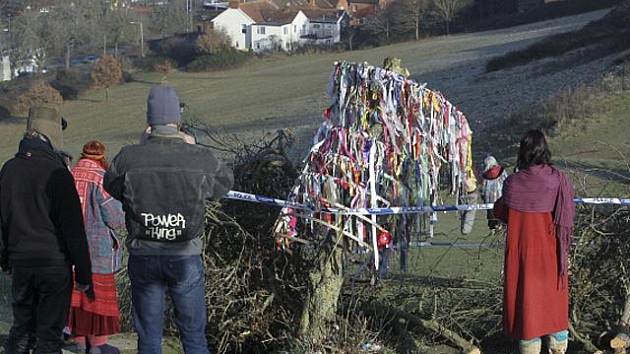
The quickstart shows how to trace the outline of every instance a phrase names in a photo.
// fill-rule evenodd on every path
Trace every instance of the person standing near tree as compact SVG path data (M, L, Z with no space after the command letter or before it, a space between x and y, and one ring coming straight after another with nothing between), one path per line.
M551 164L551 155L544 134L539 130L531 130L524 135L520 143L517 162L518 172L509 176L504 183L503 195L495 204L494 210L496 217L507 223L507 235L504 268L503 326L507 335L518 341L521 354L540 354L543 336L548 339L548 347L551 354L566 354L568 343L568 255L575 211L572 186L568 177Z
M209 352L205 332L207 318L204 293L204 271L201 257L203 242L205 204L207 200L218 200L228 192L234 182L232 172L214 156L210 149L197 145L187 143L180 130L181 118L179 99L174 89L170 86L160 85L151 88L148 99L147 122L152 129L146 143L124 147L114 159L105 176L104 187L115 198L121 201L125 210L128 235L126 243L129 250L128 273L131 281L135 328L138 333L138 353L160 354L164 319L164 298L167 290L172 299L184 352L188 354L205 354Z
M484 169L482 175L482 181L481 192L484 203L494 203L501 197L503 189L503 184L508 175L508 174L504 167L498 163L496 159L492 156L487 156L484 160ZM495 230L499 224L499 220L495 216L493 210L487 210L487 222L489 230Z
M89 354L119 354L119 349L108 344L108 336L120 333L120 317L116 284L114 273L120 268L121 246L116 234L117 230L124 228L124 215L121 203L110 196L103 188L103 177L108 166L105 147L100 141L90 141L84 145L81 156L72 172L75 179L76 188L80 197L90 253L95 298L91 299L77 291L73 291L71 309L68 323L77 350L82 353L89 349Z
M5 347L7 354L28 353L34 348L36 353L61 353L62 333L67 317L73 284L72 266L76 273L76 288L85 292L89 298L93 298L91 265L79 198L72 175L58 151L63 147L62 119L56 107L32 107L27 121L27 131L19 146L19 150L15 157L4 164L0 173L0 264L3 270L12 274L13 322Z

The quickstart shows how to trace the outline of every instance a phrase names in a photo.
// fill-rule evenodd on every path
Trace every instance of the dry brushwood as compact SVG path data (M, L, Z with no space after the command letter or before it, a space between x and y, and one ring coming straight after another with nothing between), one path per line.
M607 347L610 343L598 343L597 340L603 332L615 332L624 331L624 314L630 293L630 282L629 265L630 244L627 240L627 236L630 232L630 210L623 208L592 207L582 209L575 228L576 232L574 246L571 255L571 319L573 336L581 342L587 350L596 348L596 344ZM614 341L616 347L619 341Z
M209 205L207 215L208 224L204 257L207 270L206 285L210 342L219 353L234 352L264 352L295 347L296 343L308 343L295 337L308 286L309 272L315 268L317 249L311 244L296 247L292 255L277 251L271 232L279 208L236 201ZM502 287L500 278L489 281L417 277L417 284L401 285L397 290L379 294L372 288L357 296L345 285L341 311L337 312L338 325L351 327L369 318L371 333L380 333L378 340L397 335L418 349L430 342L445 342L469 354L485 347L487 337L501 337L501 311ZM575 228L576 232L570 257L571 309L570 317L572 338L583 349L593 352L599 348L610 349L612 336L604 343L598 339L603 331L613 333L625 331L630 313L630 281L629 266L630 243L625 239L630 232L630 210L598 207L580 208ZM234 157L235 189L280 198L286 197L298 172L284 154L288 137L282 134L268 137L257 144L244 146L235 139L218 138L210 128L191 128L198 139ZM128 285L121 273L121 304L126 326L129 326L130 310ZM334 353L335 341L348 343L348 339L334 331L317 347ZM169 313L169 329L173 329L173 314ZM627 342L614 341L613 346L625 346ZM351 309L348 304L353 301L357 303ZM344 321L343 312L351 314Z

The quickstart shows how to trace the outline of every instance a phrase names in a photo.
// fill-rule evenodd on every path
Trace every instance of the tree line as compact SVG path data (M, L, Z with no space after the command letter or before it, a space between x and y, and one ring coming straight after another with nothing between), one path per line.
M454 20L470 1L464 0L400 0L392 2L374 15L366 20L362 29L370 33L375 36L383 42L388 42L392 41L393 37L403 35L412 36L415 40L419 40L424 32L438 31L448 34L451 32L451 27Z
M13 64L19 66L26 61L34 60L38 68L42 69L51 58L63 58L63 66L70 68L72 57L77 53L84 53L98 50L119 57L119 46L140 42L139 25L143 21L146 25L145 32L163 37L179 32L191 31L192 21L188 0L170 0L166 6L154 6L151 12L145 15L132 11L126 1L120 0L103 1L85 0L66 1L62 0L44 2L35 0L7 0L0 3L0 15L4 19L6 31L3 49L10 54Z

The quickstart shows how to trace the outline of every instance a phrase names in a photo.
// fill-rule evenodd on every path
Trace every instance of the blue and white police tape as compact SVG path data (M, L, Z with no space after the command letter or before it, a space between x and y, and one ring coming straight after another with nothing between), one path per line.
M370 208L345 209L335 208L324 208L317 210L305 205L280 199L253 194L234 191L229 191L226 197L230 199L250 202L275 206L313 211L347 215L378 215L411 214L456 211L487 210L494 208L492 203L484 204L456 205L441 205L414 207L392 207ZM630 199L624 198L575 198L575 203L580 204L609 205L630 206Z

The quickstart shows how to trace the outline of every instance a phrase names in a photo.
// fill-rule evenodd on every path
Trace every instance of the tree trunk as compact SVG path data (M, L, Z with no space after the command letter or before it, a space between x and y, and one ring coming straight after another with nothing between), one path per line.
M354 31L352 31L348 36L348 49L351 51L353 51L353 45Z
M103 55L104 57L107 53L107 38L105 34L103 37Z
M114 55L117 59L119 56L118 52L118 48L119 46L117 40L114 45Z
M450 19L447 19L446 22L446 35L448 36L450 33Z
M386 23L386 41L389 42L390 40L390 24L389 19Z
M69 44L67 45L66 46L65 64L65 68L68 69L70 68L70 61L71 49L71 45Z
M108 102L110 101L110 88L109 86L105 88L105 101Z
M420 19L421 18L417 17L415 19L415 39L417 42L420 38Z
M336 314L343 281L343 261L344 251L341 243L338 244L334 238L329 238L319 251L318 260L318 269L313 270L309 276L308 292L305 301L301 316L299 332L300 336L313 342L322 342L326 337L328 333L330 325L335 322ZM340 238L344 236L337 236Z

